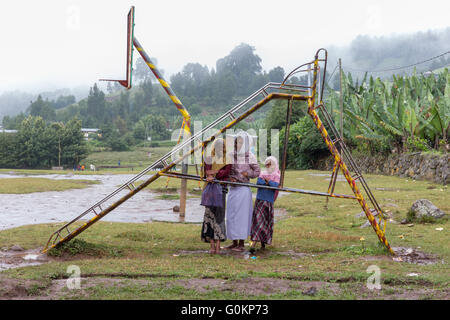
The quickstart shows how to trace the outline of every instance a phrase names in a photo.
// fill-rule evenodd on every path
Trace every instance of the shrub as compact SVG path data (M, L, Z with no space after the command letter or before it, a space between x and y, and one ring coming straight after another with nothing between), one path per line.
M328 153L328 149L320 133L309 116L305 116L295 123L291 125L289 135L287 154L287 167L295 169L309 169L313 167L313 163ZM283 149L284 143L285 127L280 132L280 153Z

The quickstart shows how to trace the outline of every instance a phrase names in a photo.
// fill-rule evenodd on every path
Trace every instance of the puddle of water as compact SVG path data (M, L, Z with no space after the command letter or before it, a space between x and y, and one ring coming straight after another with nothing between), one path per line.
M84 176L68 174L53 174L51 175L34 175L32 177L54 179L79 179L98 180L100 184L91 185L87 188L62 191L43 192L26 194L0 194L0 230L12 228L24 225L47 223L56 223L70 221L96 202L115 190L118 186L131 179L135 175L90 175ZM204 207L200 205L200 197L187 199L185 217L180 217L178 213L173 211L173 207L180 204L178 199L173 200L157 199L161 194L144 190L134 196L103 218L102 221L139 223L157 221L193 223L202 223L204 214ZM10 174L0 174L0 178L26 177L28 175ZM276 221L283 217L285 213L275 210ZM289 193L280 192L279 197ZM91 218L88 214L85 218Z
M0 194L0 230L12 228L24 225L46 223L53 223L69 221L86 210L90 206L116 189L120 185L131 179L135 175L93 175L83 176L66 174L62 175L54 174L50 175L34 175L32 177L54 179L76 179L99 180L100 184L92 185L84 189L76 189L57 192L58 191L23 194ZM172 208L179 204L179 200L167 200L157 199L158 193L154 193L144 190L133 197L102 219L102 221L119 222L132 222L136 223L156 221L183 222L199 222L203 221L204 207L200 205L200 198L187 199L187 211L185 217L181 221L178 213L173 212ZM12 178L27 177L26 175L10 174L0 174L0 178Z
M412 263L412 264L425 265L434 264L438 262L438 259L436 255L426 253L422 251L416 249L404 247L394 247L392 248L396 255L393 259L394 261Z
M39 247L38 249L23 251L0 251L0 272L5 270L22 267L33 266L42 264L48 262L47 257L39 254Z
M22 258L25 260L37 260L37 259L39 255L35 254L29 254L25 256Z

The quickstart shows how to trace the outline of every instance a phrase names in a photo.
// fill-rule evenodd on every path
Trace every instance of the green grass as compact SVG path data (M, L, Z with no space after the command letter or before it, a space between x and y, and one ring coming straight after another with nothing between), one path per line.
M86 188L93 184L98 184L98 181L86 180L56 180L44 178L2 178L0 181L0 194L21 194L37 192L56 191L62 191L72 189L79 189Z
M71 242L64 243L57 247L53 248L48 251L48 255L54 257L58 257L62 256L66 254L73 256L81 254L91 256L97 256L95 257L104 256L121 256L122 254L120 250L117 250L108 246L90 243L85 241L81 239L73 239Z
M134 147L131 151L115 152L104 151L91 153L88 157L80 162L88 169L91 163L97 167L102 166L117 166L119 159L121 166L130 166L134 167L133 171L138 172L151 164L165 154L170 151L171 147L165 147L156 147L152 148L146 147ZM123 171L127 172L131 170L130 168L114 168L113 171ZM109 171L113 169L107 168L109 169L101 169L100 172L107 170Z
M208 251L208 245L200 241L201 224L155 222L138 224L124 223L98 222L60 250L51 263L8 270L1 273L11 279L37 281L30 290L35 295L44 295L54 279L64 279L69 276L66 272L68 265L79 265L86 287L81 291L63 293L59 298L84 299L314 299L350 299L371 298L373 294L364 290L369 275L366 271L370 265L377 265L381 270L382 289L376 299L388 298L398 290L412 293L427 289L418 298L448 297L448 288L450 284L450 270L448 263L450 256L450 236L448 219L432 223L415 224L411 227L397 223L387 223L386 236L391 246L416 248L438 256L438 262L430 265L420 265L393 261L378 239L372 228L358 228L366 220L354 216L363 210L355 200L330 199L326 210L326 199L316 196L289 194L280 197L274 206L287 209L288 217L276 223L274 229L274 240L266 255L258 255L256 259L245 259L233 256L211 256L201 250ZM447 187L429 182L386 176L366 175L366 179L381 207L390 211L394 220L398 222L405 218L409 209L414 201L421 198L428 199L445 212L450 212ZM286 292L245 294L238 290L222 290L218 287L203 291L198 288L187 288L180 285L178 280L202 279L221 279L228 282L256 278L292 280L294 287ZM24 226L0 231L0 248L18 244L27 250L44 245L53 231L62 223ZM287 171L285 186L326 191L328 185L327 176L313 176L324 171ZM307 296L294 285L306 281L321 281L337 286L339 293L325 288L313 296ZM352 194L346 181L336 183L336 192ZM121 283L95 283L108 277ZM164 188L167 179L157 179L157 188ZM179 180L171 179L168 184L174 188L179 187ZM408 273L418 273L419 277L409 277ZM195 182L187 185L192 188L197 187ZM436 231L436 227L442 227L444 231ZM183 251L193 252L186 255Z
M104 151L91 153L85 159L80 162L80 165L85 165L85 171L74 171L71 167L64 170L36 169L0 169L0 173L7 173L31 175L52 174L70 174L81 175L104 174L136 174L144 169L154 162L162 156L170 151L172 147L170 147L168 142L164 142L162 147L133 147L131 151L118 152ZM119 159L121 164L122 168L105 168L95 171L90 171L90 164L94 164L97 168L100 166L118 166ZM129 168L122 167L124 166L129 167Z

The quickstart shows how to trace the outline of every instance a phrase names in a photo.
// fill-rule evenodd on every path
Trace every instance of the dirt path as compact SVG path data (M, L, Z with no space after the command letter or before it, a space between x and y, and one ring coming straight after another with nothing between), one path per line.
M89 298L92 293L91 289L99 287L117 290L129 288L156 289L169 289L181 287L187 290L193 290L201 294L214 292L234 293L243 294L249 297L256 296L264 296L268 297L279 294L285 294L291 292L299 294L305 298L328 299L350 295L359 300L377 299L390 300L396 300L439 299L450 300L450 288L437 290L430 285L422 284L414 287L383 284L380 290L369 290L365 283L346 281L340 283L321 281L310 281L291 279L248 277L240 279L202 278L176 279L132 279L100 276L80 279L80 288L69 289L68 279L56 279L43 282L34 280L23 280L11 279L0 275L0 300L47 300L79 298L84 299Z

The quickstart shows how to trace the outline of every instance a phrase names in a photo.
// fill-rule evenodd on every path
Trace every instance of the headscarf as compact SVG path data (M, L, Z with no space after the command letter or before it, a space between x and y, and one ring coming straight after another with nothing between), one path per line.
M226 166L228 161L227 162L226 150L226 146L225 141L221 138L219 138L215 140L211 153L212 159L212 170L219 170L225 166ZM219 148L222 147L222 154L217 156L216 152L216 148Z
M236 137L236 144L238 138L242 138L243 142L239 150L237 150L237 155L239 156L243 156L249 152L251 147L251 140L249 135L246 131L242 131L238 133Z
M278 164L278 160L273 156L269 156L265 161L266 166L269 162L271 166L267 167L265 166L261 173L259 177L265 179L273 181L279 183L280 181L280 172Z
M232 162L227 159L226 150L226 146L225 141L221 138L219 138L214 141L213 147L211 151L211 157L206 158L206 162L211 165L211 170L217 170L217 171L221 169L229 163L231 163ZM218 148L222 147L223 148L222 155L217 155L215 150L216 150L217 146ZM202 189L204 189L208 183L209 182L205 182ZM206 176L206 170L205 173L205 178Z

